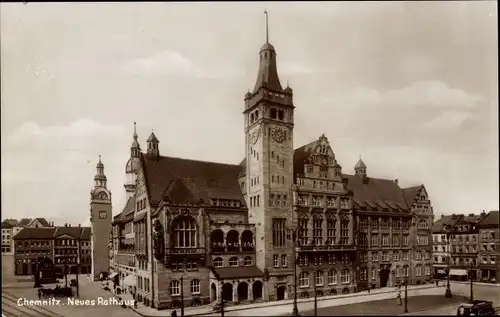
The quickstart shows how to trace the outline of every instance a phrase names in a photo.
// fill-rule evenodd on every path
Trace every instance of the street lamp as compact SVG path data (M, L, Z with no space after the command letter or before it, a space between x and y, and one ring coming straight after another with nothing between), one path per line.
M470 278L470 300L472 303L473 299L473 275L472 277L473 269L473 265L471 262L470 267L470 274L469 272Z
M297 300L297 261L296 248L297 232L297 228L291 228L293 229L288 229L291 231L291 235L293 243L292 255L293 261L293 266L294 286L294 296L293 305L292 316L300 316L298 309Z
M446 235L448 247L448 262L447 287L445 293L445 297L447 298L451 298L452 296L451 290L450 287L450 279L451 261L451 257L450 238L450 230L448 229L446 229Z
M405 287L405 291L404 308L404 313L408 313L408 299L407 301L408 295L407 289L408 283L408 265L406 264L402 267L404 267L405 274L404 279Z

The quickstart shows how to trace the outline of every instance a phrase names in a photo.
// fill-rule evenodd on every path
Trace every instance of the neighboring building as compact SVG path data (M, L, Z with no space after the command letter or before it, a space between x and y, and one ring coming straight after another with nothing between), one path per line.
M15 275L30 275L34 273L36 262L40 257L47 257L58 267L62 270L66 269L70 272L76 272L78 262L76 258L80 250L80 269L79 273L90 273L90 264L88 256L85 252L90 241L90 227L73 227L66 225L63 227L57 227L47 228L43 227L33 228L23 228L19 233L14 236L14 246L15 251L14 255Z
M104 173L104 166L99 155L99 160L96 167L97 172L94 178L94 187L90 193L90 211L91 233L91 274L94 280L106 277L109 272L110 267L109 248L109 235L111 230L112 214L111 193L107 188L107 179Z
M255 89L245 95L244 125L246 144L245 159L238 165L198 161L159 155L159 139L152 132L147 141L147 152L142 154L134 127L130 158L127 163L125 188L128 199L121 213L113 218L112 230L93 234L94 241L102 241L110 235L111 279L125 289L133 291L143 303L160 309L178 307L182 287L185 305L199 305L224 299L233 303L263 300L282 300L293 297L293 267L297 264L299 297L312 297L315 284L320 295L347 293L363 288L392 286L404 277L403 265L409 265L409 281L415 285L431 280L433 211L424 185L402 189L395 180L369 177L365 163L361 159L355 167L355 175L344 174L326 137L322 135L318 140L294 150L293 143L294 109L292 88L282 88L277 72L275 48L267 41L259 52L260 63ZM298 262L294 264L292 230L297 233ZM106 190L101 202L111 210L110 193ZM101 190L106 188L97 184L92 197ZM97 210L92 206L93 220Z
M446 216L442 215L433 225L433 258L434 276L438 278L443 278L447 276L450 262L450 242L448 239L448 234L452 231L455 226L457 222L461 217L460 215L450 215Z
M499 282L500 262L500 226L499 211L490 211L476 226L479 232L479 252L478 256L479 272L479 279L483 281Z
M454 225L452 233L450 237L450 244L451 266L450 274L451 278L466 279L469 277L469 271L474 281L478 276L477 270L478 248L478 230L476 226L484 217L484 214L480 215L469 214L468 216L461 215Z
M2 254L13 254L13 249L14 251L12 238L13 236L13 229L14 227L12 223L6 220L5 220L1 223L2 233Z
M32 219L28 218L24 218L19 221L12 219L7 219L2 222L2 253L9 254L13 254L14 250L14 242L12 238L14 236L24 228L34 228L49 227L53 227L53 223L49 223L46 219L42 218L38 218Z

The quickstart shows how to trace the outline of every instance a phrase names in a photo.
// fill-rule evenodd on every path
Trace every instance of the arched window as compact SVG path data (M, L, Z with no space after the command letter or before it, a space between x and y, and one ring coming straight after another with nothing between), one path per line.
M172 296L180 296L180 282L177 280L173 280L170 285L170 292Z
M223 259L220 257L218 257L214 259L213 262L214 267L219 268L219 267L223 267Z
M333 269L328 272L328 283L329 285L333 285L337 284L337 271L334 269Z
M301 272L299 276L299 286L302 287L309 287L309 274L306 272Z
M191 290L191 294L200 294L200 281L196 279L195 279L191 281L190 286Z
M188 216L181 216L174 219L172 224L173 230L173 244L175 248L193 248L197 246L197 225L195 221L192 217Z
M229 260L229 266L234 266L232 267L238 266L238 258L236 257L231 257Z
M246 256L244 259L244 265L247 266L251 266L253 263L252 258L250 256Z

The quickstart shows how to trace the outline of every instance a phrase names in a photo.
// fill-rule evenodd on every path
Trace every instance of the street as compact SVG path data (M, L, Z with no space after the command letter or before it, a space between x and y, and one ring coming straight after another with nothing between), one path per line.
M83 302L79 305L68 303L67 298L61 298L61 302L57 304L45 305L40 305L20 308L15 299L38 300L37 293L37 289L32 287L32 282L23 283L27 287L14 287L16 288L3 287L3 301L8 297L7 308L12 316L47 316L54 317L58 316L87 317L90 315L99 316L122 317L129 317L140 316L131 310L117 305L100 305L96 303ZM80 287L78 299L82 301L91 300L97 301L98 297L107 300L113 296L107 291L103 290L99 282L92 282L84 275L79 277L80 283ZM68 281L76 277L68 275ZM23 314L19 313L18 309L23 309Z

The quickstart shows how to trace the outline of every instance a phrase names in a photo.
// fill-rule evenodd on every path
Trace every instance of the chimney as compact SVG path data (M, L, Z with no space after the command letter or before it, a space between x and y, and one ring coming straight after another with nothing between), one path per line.
M79 229L81 226L81 224L78 224Z
M397 184L398 184L398 179L394 179L394 183Z
M68 224L68 227L71 227L71 224Z
M64 227L68 227L68 225L69 224L65 223Z
M481 214L482 215L484 216L486 213L484 209Z

